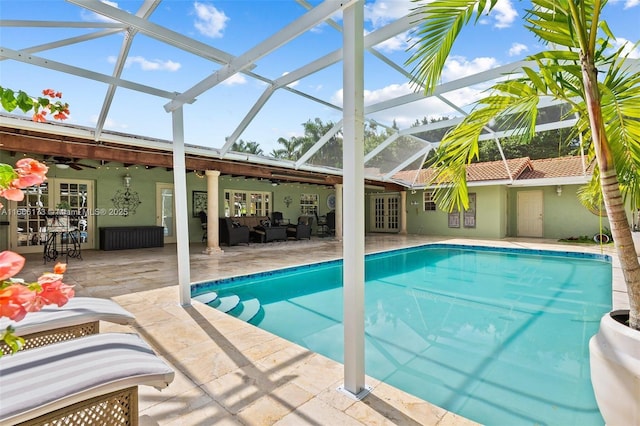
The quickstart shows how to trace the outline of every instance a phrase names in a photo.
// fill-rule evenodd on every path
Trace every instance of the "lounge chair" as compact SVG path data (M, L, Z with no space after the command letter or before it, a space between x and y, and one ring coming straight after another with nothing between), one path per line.
M18 322L10 321L6 318L0 319L0 330L4 330L7 326L11 325L16 329L16 334L25 340L22 350L29 349L49 344L97 333L99 332L99 321L105 321L125 325L133 324L135 316L110 299L106 299L87 297L73 297L62 308L52 305L44 307L41 311L27 314L24 319ZM11 353L11 349L6 344L0 344L0 351L4 354Z
M28 350L0 358L0 424L11 425L27 421L31 424L57 424L74 425L85 424L108 425L129 425L138 423L138 385L148 385L161 389L173 382L174 372L138 335L122 333L101 333Z

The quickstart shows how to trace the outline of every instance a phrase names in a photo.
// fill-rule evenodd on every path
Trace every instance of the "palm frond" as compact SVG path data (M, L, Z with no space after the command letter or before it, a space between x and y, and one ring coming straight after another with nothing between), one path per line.
M412 15L420 23L415 32L416 41L408 48L415 51L405 63L406 66L413 65L412 74L414 83L423 88L426 94L431 94L439 82L446 60L450 54L455 41L464 26L469 23L475 14L477 21L485 10L490 11L496 4L498 0L437 0L423 5L421 0L411 0L418 4L412 11Z

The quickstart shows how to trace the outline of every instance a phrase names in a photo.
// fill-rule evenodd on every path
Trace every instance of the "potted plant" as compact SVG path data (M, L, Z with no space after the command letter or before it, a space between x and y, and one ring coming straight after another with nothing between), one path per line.
M69 213L71 207L67 201L62 201L56 205L56 213L62 215L70 214Z
M592 381L599 408L608 425L640 425L640 268L623 199L633 208L640 208L640 154L637 137L640 132L638 109L640 102L640 71L630 68L623 48L614 48L614 36L609 26L601 17L607 2L592 0L562 2L541 0L533 0L524 18L526 29L532 32L546 49L525 59L536 64L536 69L523 65L523 75L497 82L487 96L477 101L477 107L443 138L432 161L435 201L449 211L469 206L466 179L466 165L477 157L479 136L495 123L512 124L513 134L529 140L534 134L537 114L541 98L550 98L568 105L577 122L574 128L588 154L597 164L591 184L602 196L629 299L629 310L611 312L603 316L599 333L590 341ZM480 21L483 15L491 12L498 2L475 1L437 0L427 3L416 0L417 5L413 12L419 23L415 33L418 38L412 47L414 53L406 63L413 67L414 83L431 94L436 88L453 45L465 24Z

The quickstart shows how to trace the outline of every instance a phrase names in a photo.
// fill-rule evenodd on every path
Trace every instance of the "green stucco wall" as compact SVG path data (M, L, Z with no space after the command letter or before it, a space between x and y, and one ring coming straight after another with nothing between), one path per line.
M586 235L592 236L600 231L601 227L610 227L607 218L601 218L588 211L579 201L577 197L577 190L582 185L562 185L562 191L559 197L557 193L556 186L512 188L508 189L509 201L508 236L517 237L517 195L519 191L543 190L543 238L559 239Z
M460 213L460 228L448 228L448 214L442 210L430 211L423 211L423 190L418 190L414 195L411 191L407 191L407 233L414 234L474 238L502 238L506 236L507 228L506 220L507 200L507 192L505 187L499 186L489 187L469 187L469 193L476 193L476 228L465 228L462 218L462 213ZM412 205L413 201L418 201L418 205Z

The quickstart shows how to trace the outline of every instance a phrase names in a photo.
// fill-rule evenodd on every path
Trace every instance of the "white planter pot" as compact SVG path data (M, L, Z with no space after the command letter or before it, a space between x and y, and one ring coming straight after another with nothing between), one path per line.
M603 316L598 333L589 340L591 379L598 406L607 426L617 426L640 425L640 331L634 330L615 320L612 316L625 314L629 311L613 311Z
M640 255L640 232L632 232L632 236L636 252L639 257Z

